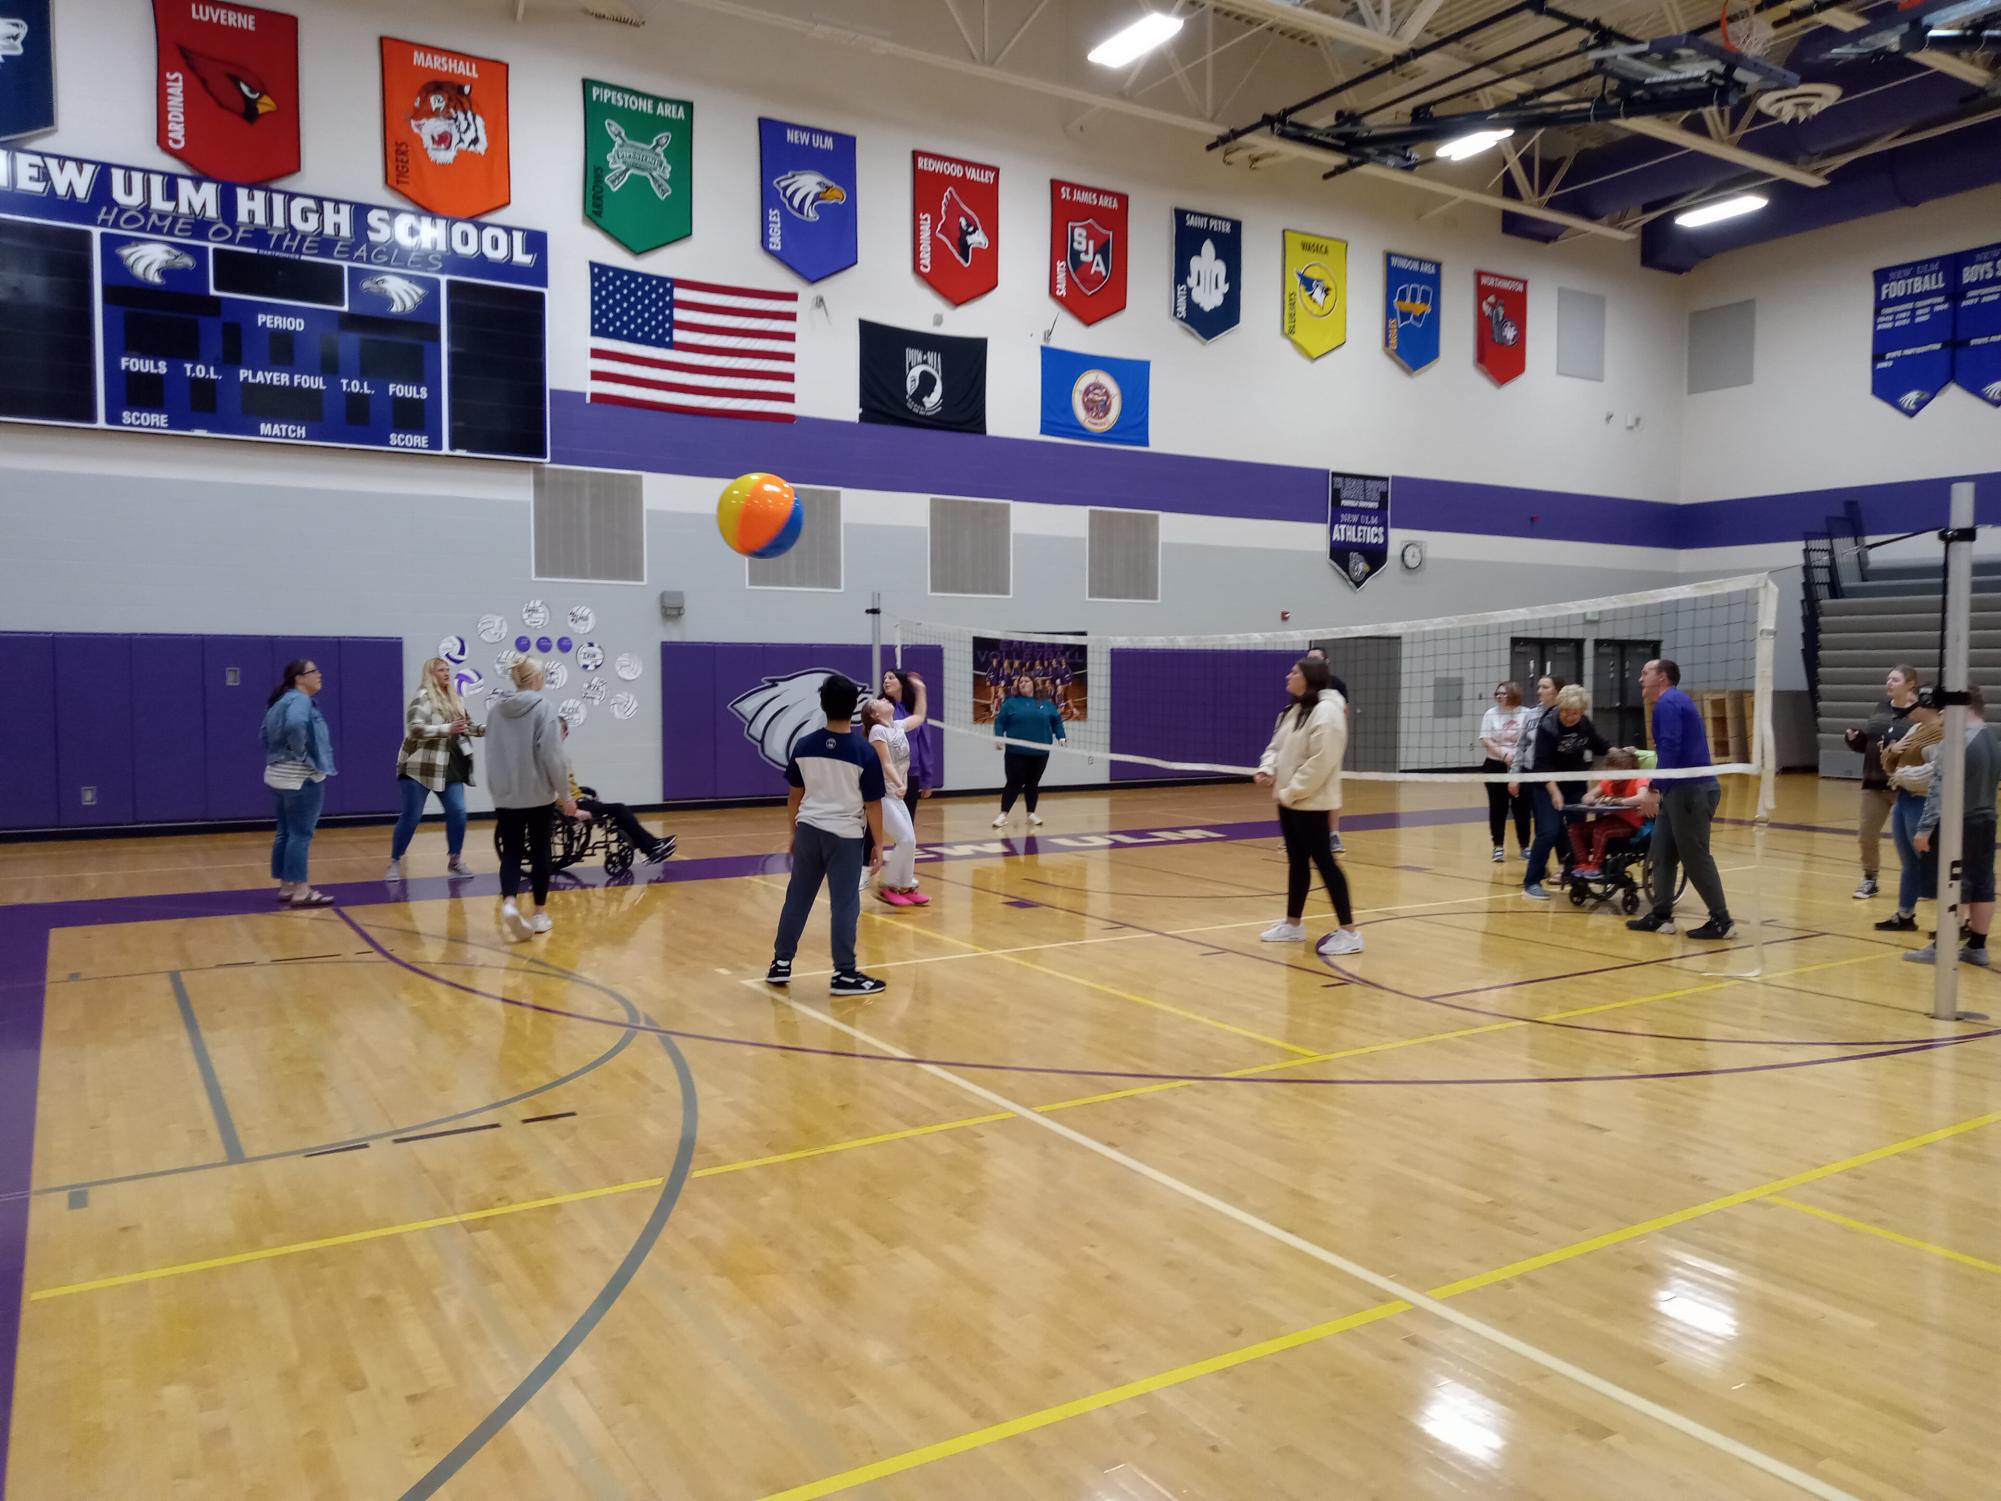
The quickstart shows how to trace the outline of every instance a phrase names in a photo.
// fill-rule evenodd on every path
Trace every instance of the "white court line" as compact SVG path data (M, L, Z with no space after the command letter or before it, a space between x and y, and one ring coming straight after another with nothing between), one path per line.
M1174 1193L1306 1255L1612 1401L1825 1501L1860 1501L1855 1496L1654 1401L1543 1350L1432 1297L1280 1227L1054 1119L936 1065L915 1060L911 1054L787 995L774 997L798 1013L824 1023L868 1047L902 1059L973 1096L1067 1140Z

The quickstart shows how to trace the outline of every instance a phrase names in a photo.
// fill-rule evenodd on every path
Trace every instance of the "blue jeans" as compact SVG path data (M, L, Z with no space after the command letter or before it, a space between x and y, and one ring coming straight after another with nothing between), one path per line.
M1567 870L1572 862L1572 851L1561 813L1556 807L1544 780L1522 782L1524 795L1530 803L1536 836L1529 851L1523 886L1541 884L1546 876L1548 856L1552 849L1558 851L1560 870ZM1558 782L1567 806L1580 801L1586 789L1586 783Z
M307 883L309 850L324 802L325 786L323 781L308 780L297 790L275 791L277 824L272 853L271 872L273 878L288 884L301 885Z
M836 835L800 821L795 827L790 879L774 945L774 958L789 961L795 957L801 936L823 881L829 885L832 960L836 972L849 972L856 968L855 942L861 903L859 885L865 863L866 840Z
M392 859L401 860L405 854L422 817L430 792L423 784L409 777L399 777L400 810L392 841ZM449 853L455 859L462 851L466 822L464 783L448 782L437 795L444 811Z
M1936 875L1935 854L1921 854L1916 850L1914 840L1923 810L1924 797L1898 789L1892 816L1893 839L1900 861L1898 912L1906 914L1914 913L1919 898L1936 896Z

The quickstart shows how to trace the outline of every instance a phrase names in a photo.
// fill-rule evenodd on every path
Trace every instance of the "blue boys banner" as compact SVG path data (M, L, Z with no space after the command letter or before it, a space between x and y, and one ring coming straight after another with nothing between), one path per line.
M1385 251L1383 348L1411 374L1419 373L1438 360L1440 347L1441 262Z
M1958 299L1953 379L1959 386L1991 404L2001 408L2001 243L1961 253L1956 259L1956 280Z
M1954 304L1953 257L1942 257L1880 269L1875 272L1875 317L1872 344L1872 394L1910 417L1922 410L1953 377Z
M1044 345L1041 351L1042 402L1040 430L1042 435L1146 447L1149 442L1149 393L1150 361L1115 359L1076 353Z
M1171 305L1172 318L1206 343L1235 328L1240 320L1241 220L1177 208L1172 211L1174 280Z
M759 121L763 213L760 232L763 248L811 283L852 267L857 262L856 179L856 142L853 136L761 117Z
M0 140L50 129L55 125L51 15L51 0L8 0L0 6Z

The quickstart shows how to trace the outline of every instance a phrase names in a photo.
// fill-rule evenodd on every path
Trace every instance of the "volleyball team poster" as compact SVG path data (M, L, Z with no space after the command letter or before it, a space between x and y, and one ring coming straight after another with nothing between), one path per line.
M1080 722L1088 718L1088 650L1081 632L1042 633L1079 636L1074 644L975 636L972 641L974 723L990 723L1021 677L1026 676L1035 682L1037 695L1054 703L1065 722Z

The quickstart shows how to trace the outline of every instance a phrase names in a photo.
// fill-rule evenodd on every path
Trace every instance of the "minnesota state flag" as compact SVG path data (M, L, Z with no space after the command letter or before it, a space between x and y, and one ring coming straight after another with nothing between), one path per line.
M1345 343L1347 318L1347 245L1345 241L1286 229L1283 233L1282 328L1287 338L1310 359L1316 359Z

